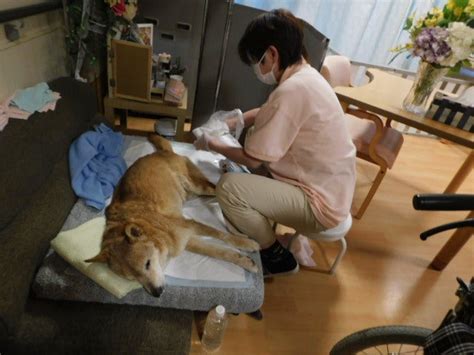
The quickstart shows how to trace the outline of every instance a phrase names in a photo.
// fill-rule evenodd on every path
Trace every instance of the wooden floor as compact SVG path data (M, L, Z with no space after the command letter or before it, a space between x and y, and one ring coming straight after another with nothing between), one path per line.
M434 212L414 211L411 205L412 196L417 193L441 193L467 155L465 150L456 145L429 138L406 136L405 143L394 167L387 175L362 220L356 220L347 238L348 252L339 267L335 276L301 271L296 275L277 279L265 285L265 300L262 309L265 318L259 322L246 315L231 316L223 345L218 354L327 354L336 341L349 333L371 326L394 324L408 324L435 328L455 302L456 276L469 280L474 273L474 240L469 242L445 270L440 273L426 268L451 233L443 233L423 243L418 236L420 232L439 224L464 218L467 213L453 212ZM361 201L371 176L377 172L372 166L360 163L356 200ZM332 258L336 250L332 244L316 245L317 261L320 266L325 266L325 257ZM195 326L193 330L191 354L203 353ZM458 192L474 193L474 175L473 173Z

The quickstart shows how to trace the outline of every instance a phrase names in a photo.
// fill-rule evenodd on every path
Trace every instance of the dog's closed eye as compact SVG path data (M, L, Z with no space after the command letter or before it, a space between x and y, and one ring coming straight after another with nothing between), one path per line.
M150 265L150 260L147 260L145 267L147 271L148 269L149 271Z

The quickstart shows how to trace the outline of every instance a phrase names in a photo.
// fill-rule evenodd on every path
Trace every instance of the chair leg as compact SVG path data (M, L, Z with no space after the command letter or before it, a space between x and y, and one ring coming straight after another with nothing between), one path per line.
M340 239L341 245L341 249L336 258L332 266L331 267L329 272L330 274L334 274L336 268L342 259L342 258L345 254L347 249L347 244L345 238L341 238L343 239Z
M444 192L444 194L449 194L456 193L456 192L466 178L470 173L474 166L474 152L471 152L466 159L453 178Z
M364 213L376 192L384 177L387 169L385 167L381 167L368 193L366 197L358 211L353 215L354 218L359 219L363 216Z
M253 318L257 320L262 320L263 318L263 314L261 310L262 309L257 309L259 310L249 313L246 314Z
M339 240L341 244L341 248L332 265L328 271L328 273L332 275L334 274L337 267L340 262L345 254L347 249L347 243L345 239L345 237L343 237L343 238ZM300 269L308 271L317 272L321 273L325 271L316 267L312 267L301 265L300 264Z

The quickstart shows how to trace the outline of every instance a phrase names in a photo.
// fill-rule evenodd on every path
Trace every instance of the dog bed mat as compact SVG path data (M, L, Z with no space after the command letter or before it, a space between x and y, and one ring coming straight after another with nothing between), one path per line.
M158 298L151 297L143 288L135 289L121 298L116 297L104 289L64 260L51 249L47 254L37 274L32 287L36 297L60 300L70 300L109 303L117 303L156 306L171 308L206 311L219 304L224 305L229 312L238 313L252 312L258 309L263 302L263 279L261 273L253 274L238 268L233 270L238 271L231 281L219 280L206 276L206 272L200 274L199 269L208 271L208 268L197 268L191 273L185 274L179 263L174 263L173 272L167 273L166 278L165 292ZM196 151L192 145L183 143L172 142L173 150L178 154L188 156L200 169L209 180L215 183L219 180L220 175L219 162L224 157L208 152ZM182 213L187 217L223 229L221 213L216 202L208 198L195 198L186 202ZM103 215L104 211L98 211L88 206L80 199L73 208L61 231L69 231L85 223ZM128 167L138 158L154 151L154 147L143 137L126 136L124 157ZM194 254L197 263L208 262L210 258ZM262 268L258 253L252 253L248 255ZM230 264L223 261L212 259L210 263ZM238 277L238 272L242 273L242 277ZM210 222L213 217L214 221Z

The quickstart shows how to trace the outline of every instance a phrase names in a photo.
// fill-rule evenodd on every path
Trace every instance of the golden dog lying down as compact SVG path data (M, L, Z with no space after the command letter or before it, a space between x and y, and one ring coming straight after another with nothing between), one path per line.
M103 235L101 253L86 262L106 262L112 270L123 277L140 282L147 291L154 296L159 297L163 291L164 281L164 270L170 258L177 256L185 249L189 251L213 257L234 263L252 272L257 272L257 267L252 259L235 251L204 242L197 235L205 235L220 239L237 248L247 251L259 250L258 243L245 237L227 234L193 220L187 220L180 214L188 193L211 196L215 195L215 188L189 159L174 153L168 141L156 135L150 135L149 139L159 151L138 159L128 170L121 180L115 191L111 204L106 210L106 228Z

